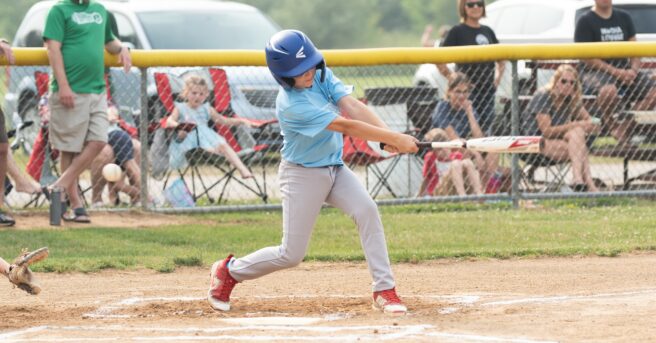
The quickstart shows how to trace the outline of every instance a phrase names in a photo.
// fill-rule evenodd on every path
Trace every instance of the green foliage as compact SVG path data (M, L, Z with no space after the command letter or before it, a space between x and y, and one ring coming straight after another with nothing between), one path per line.
M444 24L453 25L459 23L456 8L457 0L334 0L330 1L308 0L233 0L255 6L268 15L283 28L299 29L307 33L321 49L342 48L356 48L402 46L418 46L421 34L426 25L431 24L436 29ZM27 11L38 0L0 0L0 36L12 39L20 22ZM488 5L494 1L487 0Z
M393 261L415 263L427 260L447 258L501 258L551 256L593 255L613 257L626 252L656 250L656 236L653 231L656 221L652 214L653 202L641 200L590 199L566 202L561 200L541 202L539 209L513 211L507 203L480 204L476 203L411 205L380 208L385 228L390 257ZM145 229L108 228L70 229L0 230L0 256L10 260L24 247L50 246L51 255L47 260L34 266L37 272L92 272L105 269L147 268L162 272L172 272L179 266L207 266L230 253L241 256L267 246L280 244L282 219L280 212L255 212L194 215L196 225L176 225ZM321 261L365 261L355 225L351 219L335 209L324 209L316 224L306 260Z
M0 0L0 8L3 8L0 12L0 36L9 40L12 41L18 27L28 9L34 4L38 2L38 0Z

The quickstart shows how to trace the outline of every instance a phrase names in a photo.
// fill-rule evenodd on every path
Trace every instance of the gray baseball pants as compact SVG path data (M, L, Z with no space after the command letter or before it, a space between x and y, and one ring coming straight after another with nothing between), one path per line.
M296 266L301 263L306 253L315 223L324 202L342 210L354 220L358 228L360 239L373 281L373 291L387 290L395 286L388 255L382 222L376 204L352 171L347 166L337 166L314 168L307 168L283 160L279 167L279 173L283 212L283 235L281 245L261 249L246 256L233 260L229 267L230 274L239 282L257 278L275 271Z

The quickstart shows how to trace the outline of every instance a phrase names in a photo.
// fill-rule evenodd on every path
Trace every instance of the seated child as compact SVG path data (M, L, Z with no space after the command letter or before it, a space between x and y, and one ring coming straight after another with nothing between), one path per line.
M424 157L423 180L417 196L448 195L456 195L464 196L468 194L483 195L479 173L471 159L463 159L463 155L461 151L443 148L438 148L428 152ZM425 141L440 142L449 140L447 133L441 129L436 128L429 131L425 136ZM466 176L468 183L464 184Z
M194 130L188 133L184 130L177 130L177 138L172 141L169 148L170 164L171 168L179 169L184 168L187 164L185 153L193 149L201 148L209 152L225 156L228 161L237 168L244 179L253 177L252 173L243 163L239 157L222 136L207 125L210 119L220 124L235 126L242 125L252 127L251 123L244 119L228 118L220 115L205 101L209 95L209 89L206 80L197 75L191 75L185 79L185 83L182 93L185 102L178 103L166 122L166 128L176 128L182 123L192 123L196 125Z

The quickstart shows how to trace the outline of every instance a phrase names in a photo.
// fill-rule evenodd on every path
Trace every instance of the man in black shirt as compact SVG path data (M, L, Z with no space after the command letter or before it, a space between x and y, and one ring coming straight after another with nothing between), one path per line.
M591 114L601 116L603 128L617 138L621 144L628 142L634 122L629 120L619 121L613 118L613 114L617 112L621 94L627 102L635 101L634 110L652 110L656 104L656 91L654 82L648 74L640 71L640 58L622 59L596 59L586 60L579 66L585 94L597 94L595 108L590 109ZM629 14L612 6L612 0L595 0L595 5L578 20L575 31L575 42L595 42L636 41L636 29Z

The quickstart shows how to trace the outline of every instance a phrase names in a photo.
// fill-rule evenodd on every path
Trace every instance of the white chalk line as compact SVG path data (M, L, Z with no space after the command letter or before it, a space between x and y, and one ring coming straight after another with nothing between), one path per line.
M26 329L10 332L4 333L0 333L0 341L3 341L9 339L13 337L20 336L31 333L42 331L47 329L47 326L36 326L38 327L34 327Z
M530 303L558 303L574 301L580 301L593 300L601 298L611 298L651 294L656 295L656 290L651 290L631 291L627 292L605 293L586 295L564 295L556 296L534 297L530 297L518 299L507 300L486 302L481 304L481 306L491 306L510 305Z
M86 341L115 341L122 340L145 341L176 341L181 340L196 341L219 340L261 341L275 340L282 341L335 341L390 340L436 337L455 339L461 341L527 343L546 343L550 341L533 340L524 338L510 338L490 336L427 331L436 328L432 325L382 326L304 326L299 327L291 326L248 326L217 328L184 328L130 327L115 325L111 326L69 326L59 327L55 326L41 327L40 332L44 328L52 330L71 331L103 331L140 332L141 336L119 337L50 338L46 337L10 339L11 342L63 342ZM331 335L306 335L302 336L278 335L246 335L224 334L237 331L268 331L291 332L326 333ZM142 336L145 332L158 333L168 333L195 334L192 336ZM374 330L378 333L358 334L349 333L340 335L334 333L343 332L362 331L373 332ZM27 334L24 329L20 334ZM206 334L222 334L210 336Z

